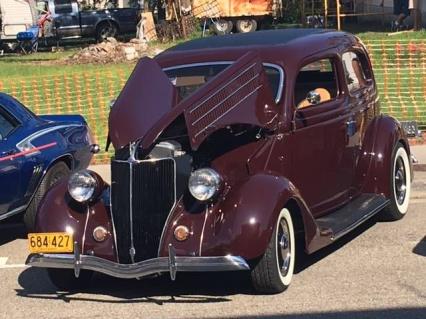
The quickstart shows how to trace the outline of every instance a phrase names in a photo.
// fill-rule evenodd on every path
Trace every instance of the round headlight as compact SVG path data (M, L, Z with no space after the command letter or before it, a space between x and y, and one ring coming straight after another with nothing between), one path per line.
M68 191L71 197L78 202L82 203L90 200L94 194L97 186L97 180L92 175L89 171L81 171L75 173L70 176L68 183Z
M221 184L222 180L219 174L215 170L208 168L205 168L194 171L189 178L189 185L188 183L189 190L193 197L201 201L205 201L210 199L219 191Z

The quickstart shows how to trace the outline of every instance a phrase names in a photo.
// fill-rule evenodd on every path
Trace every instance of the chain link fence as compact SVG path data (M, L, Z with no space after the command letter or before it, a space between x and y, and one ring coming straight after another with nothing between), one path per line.
M109 102L116 98L131 72L133 65L124 65L110 70L106 65L91 71L49 76L14 76L0 80L0 90L12 95L29 107L35 114L80 114L85 117L97 142L103 147L106 143L109 108ZM380 94L382 111L395 117L400 120L414 120L418 122L420 129L426 130L426 40L370 40L365 42L370 52L371 57ZM95 156L94 164L106 163L112 153L102 152Z

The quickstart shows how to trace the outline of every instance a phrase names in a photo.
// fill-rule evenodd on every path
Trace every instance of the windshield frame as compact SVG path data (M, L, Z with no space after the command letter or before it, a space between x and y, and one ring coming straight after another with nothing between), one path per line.
M268 63L266 62L261 64L265 67L270 67L276 69L279 73L280 78L277 91L275 94L275 102L277 105L281 101L283 93L285 75L284 71L282 67L278 65L273 63ZM168 67L161 69L165 72L172 70L180 69L185 68L202 66L217 65L231 65L236 61L212 61L214 62L208 61L210 62L205 62L185 64L177 65L169 67Z

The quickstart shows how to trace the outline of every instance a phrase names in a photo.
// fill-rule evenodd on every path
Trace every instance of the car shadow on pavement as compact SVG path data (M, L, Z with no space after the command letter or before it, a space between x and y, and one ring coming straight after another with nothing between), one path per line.
M249 283L246 273L178 273L174 282L166 275L138 280L123 280L96 273L92 280L90 288L80 292L60 292L51 284L44 269L32 267L25 270L19 275L18 282L22 288L16 290L17 295L26 298L62 300L66 302L77 301L84 301L114 303L154 303L160 305L171 303L175 304L184 303L194 304L203 303L219 303L232 301L227 296L238 294L255 294ZM112 297L117 299L107 298Z
M228 319L238 318L239 319L253 319L257 318L266 319L341 319L345 318L350 319L425 319L426 307L416 307L410 308L400 308L368 309L364 310L342 311L324 312L289 314L280 314L248 316L226 317ZM225 317L216 317L213 319L221 319Z
M0 246L8 243L17 239L22 239L26 238L27 234L27 232L24 224L23 223L19 223L8 220L9 221L4 221L0 222Z
M426 258L426 236L414 247L413 252L414 253L421 256L425 256ZM425 317L426 319L426 314Z
M299 252L299 260L296 261L295 272L296 274L312 266L316 263L325 258L329 255L340 249L347 244L368 230L379 222L379 217L373 217L356 228L341 238L340 238L334 243L316 252L311 255L307 255L302 251Z
M17 295L22 297L61 300L65 302L78 301L106 302L111 303L141 303L146 302L160 305L170 303L218 303L231 301L230 296L239 294L256 295L256 293L250 284L249 273L245 272L213 273L178 273L175 281L171 281L167 274L157 277L138 280L127 280L119 279L96 273L91 284L91 288L81 292L59 292L50 282L44 269L32 267L23 271L19 276L18 281L22 289L16 289ZM316 263L341 248L376 224L376 219L373 218L345 236L335 243L311 255L302 256L296 266L296 273L300 272ZM111 299L107 296L119 299Z

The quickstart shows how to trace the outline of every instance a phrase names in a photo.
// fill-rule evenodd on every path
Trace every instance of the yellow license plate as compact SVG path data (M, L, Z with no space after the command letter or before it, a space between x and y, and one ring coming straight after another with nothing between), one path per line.
M28 239L29 249L31 253L58 253L73 252L73 238L72 234L66 233L28 233Z

